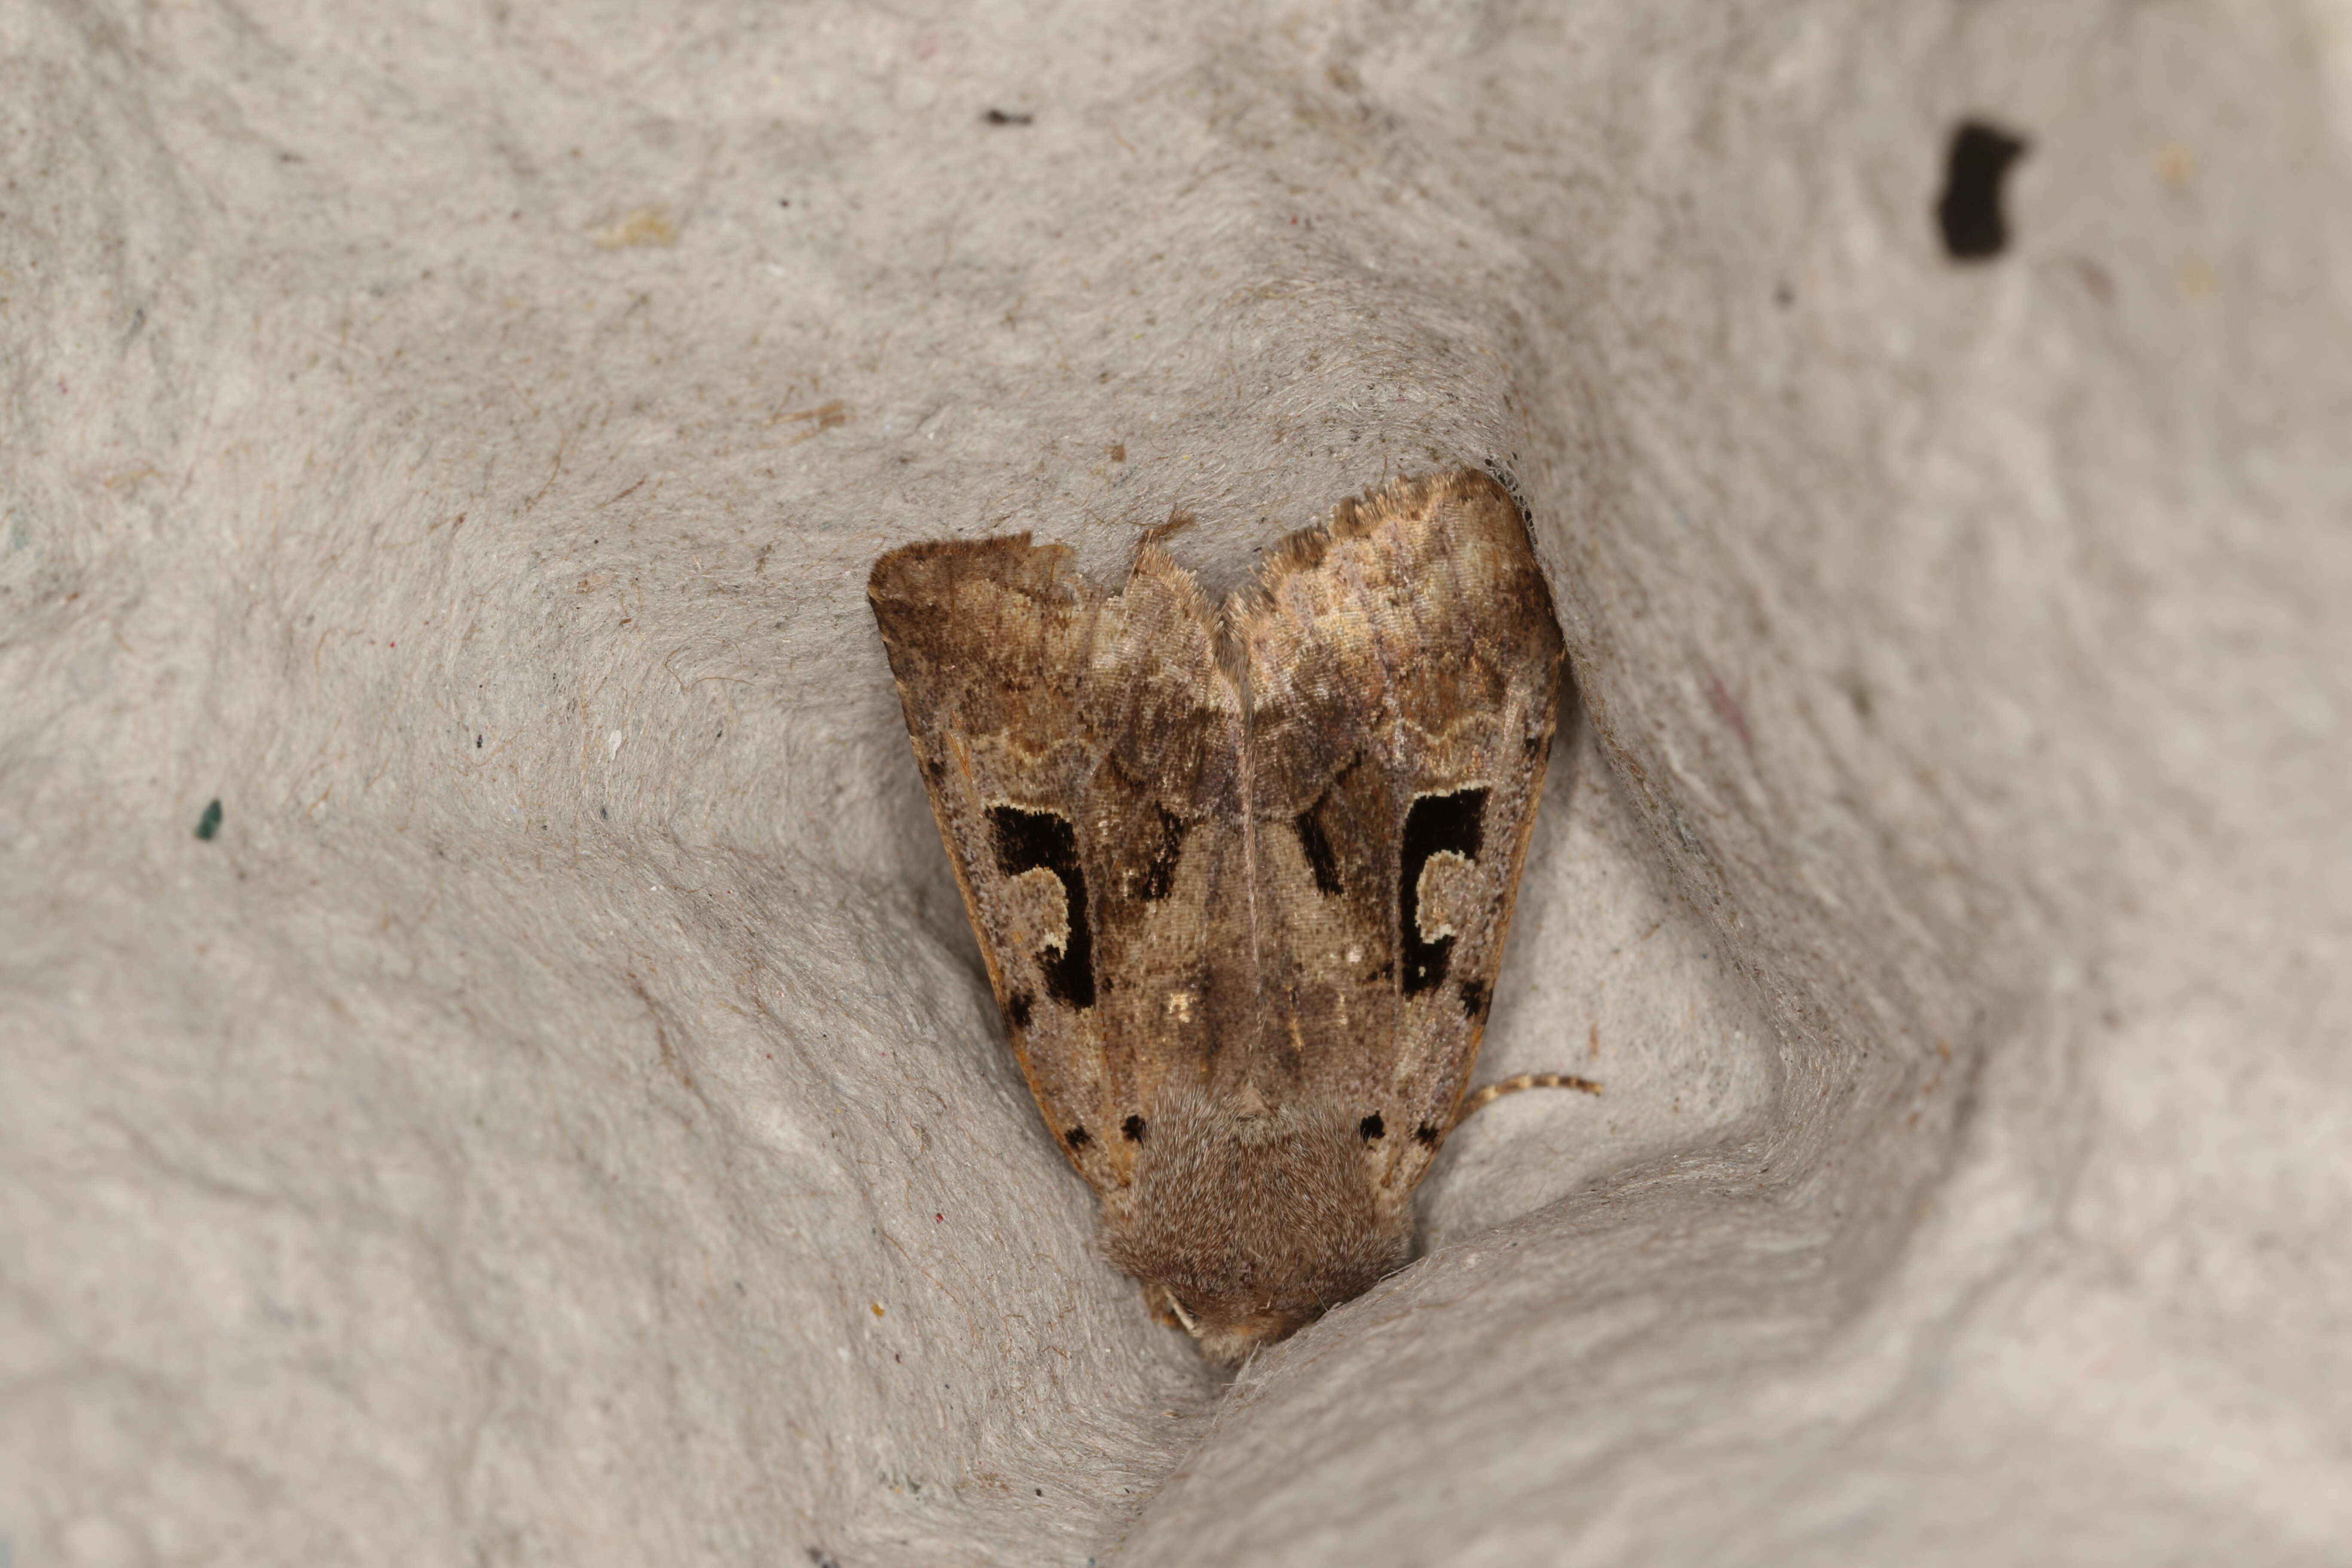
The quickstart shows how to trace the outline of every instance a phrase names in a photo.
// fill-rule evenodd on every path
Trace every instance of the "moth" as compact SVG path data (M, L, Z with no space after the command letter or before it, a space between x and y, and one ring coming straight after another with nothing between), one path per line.
M907 545L875 563L868 588L920 770L1016 1056L1049 1129L1100 1200L1103 1249L1219 1364L1232 1367L1402 1266L1411 1247L1412 1194L1460 1113L1489 1007L1556 723L1564 644L1517 503L1486 474L1467 470L1391 484L1280 542L1254 584L1214 606L1152 530L1116 594L1083 579L1068 549L1017 536ZM1499 1087L1597 1085L1543 1074Z

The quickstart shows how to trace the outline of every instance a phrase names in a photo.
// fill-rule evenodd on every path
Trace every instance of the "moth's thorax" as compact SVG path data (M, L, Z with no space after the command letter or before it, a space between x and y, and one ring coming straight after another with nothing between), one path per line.
M1363 1142L1354 1122L1299 1101L1272 1102L1246 1089L1238 1098L1192 1091L1164 1097L1137 1161L1133 1185L1104 1206L1106 1251L1122 1268L1164 1293L1213 1362L1236 1366L1256 1345L1279 1340L1362 1291L1403 1262L1410 1247L1410 1203L1383 1202L1371 1179Z

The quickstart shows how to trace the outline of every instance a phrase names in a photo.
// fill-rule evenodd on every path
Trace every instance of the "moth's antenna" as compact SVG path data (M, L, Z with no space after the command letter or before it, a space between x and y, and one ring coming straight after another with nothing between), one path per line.
M1598 1096L1604 1092L1600 1083L1578 1076L1551 1073L1524 1073L1486 1086L1465 1098L1454 1118L1452 1127L1457 1127L1473 1113L1504 1096L1525 1089L1542 1088L1566 1088Z
M1138 552L1150 546L1160 543L1175 533L1192 526L1195 520L1194 515L1173 507L1166 521L1146 529L1138 541Z

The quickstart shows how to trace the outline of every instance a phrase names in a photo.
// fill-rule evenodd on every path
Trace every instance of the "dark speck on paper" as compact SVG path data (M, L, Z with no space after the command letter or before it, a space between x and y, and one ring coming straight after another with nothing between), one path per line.
M1955 260L1983 261L1997 256L2008 246L2010 235L2003 206L2003 182L2011 165L2028 150L2027 141L1982 121L1968 121L1954 130L1948 150L1945 184L1935 213L1947 252Z

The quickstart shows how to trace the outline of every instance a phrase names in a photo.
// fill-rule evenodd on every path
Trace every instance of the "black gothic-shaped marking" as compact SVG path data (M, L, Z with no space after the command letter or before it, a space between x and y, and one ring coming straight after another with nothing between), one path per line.
M1474 1021L1482 1020L1492 998L1489 989L1483 982L1473 979L1464 981L1459 987L1465 1016Z
M1333 847L1320 823L1319 816L1328 793L1295 818L1295 830L1318 893L1326 897L1337 895L1344 891Z
M1948 254L1956 260L1979 261L1995 257L2006 247L2009 237L2002 204L2002 185L2007 170L2027 149L2026 142L1988 124L1971 121L1957 128L1948 145L1945 186L1937 207L1937 219Z
M1423 1122L1415 1130L1414 1136L1416 1142L1425 1147L1433 1147L1438 1141L1438 1131L1433 1124Z
M1409 810L1403 832L1399 901L1402 949L1404 964L1403 993L1408 995L1423 993L1440 984L1445 976L1454 937L1449 933L1433 942L1423 939L1419 923L1419 881L1431 857L1450 852L1475 862L1481 846L1483 812L1489 792L1484 787L1416 797Z
M1140 1143L1144 1139L1148 1124L1143 1117L1139 1114L1130 1114L1122 1123L1122 1132L1126 1139L1132 1142Z
M1059 953L1049 949L1038 954L1051 996L1080 1010L1093 1006L1096 992L1085 876L1078 860L1075 831L1066 817L1001 805L988 810L1000 872L1010 878L1041 868L1057 878L1065 892L1067 936Z
M1091 1136L1086 1128L1082 1126L1072 1127L1064 1136L1068 1146L1074 1150L1083 1147L1091 1142Z
M1034 1005L1033 997L1027 992L1016 992L1008 999L1005 1009L1008 1019L1015 1029L1025 1031L1031 1020Z
M1187 831L1185 822L1162 807L1156 807L1160 836L1136 886L1136 896L1142 900L1159 900L1166 898L1171 891Z
M1380 1114L1376 1112L1364 1117L1359 1126L1360 1136L1366 1142L1377 1141L1384 1134L1384 1122Z

